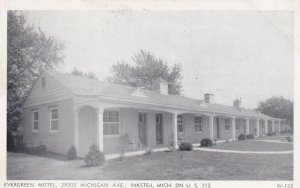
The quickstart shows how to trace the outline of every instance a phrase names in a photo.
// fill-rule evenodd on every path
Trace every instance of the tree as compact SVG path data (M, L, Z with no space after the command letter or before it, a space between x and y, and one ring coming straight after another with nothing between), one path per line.
M279 118L286 119L286 123L292 127L293 129L293 103L291 100L283 98L282 96L280 97L274 97L267 99L264 101L259 103L257 110L261 111L262 113L270 116L274 118Z
M179 63L174 65L173 67L169 67L167 63L160 59L155 57L153 54L144 50L140 50L139 52L135 54L132 58L133 64L130 64L123 61L118 63L114 65L110 68L112 76L108 78L108 81L115 83L127 85L134 87L142 87L146 89L151 89L154 81L159 78L163 78L165 80L169 83L169 93L175 95L180 95L182 92L181 79L182 81L181 71L182 73L182 67Z
M8 11L7 16L7 121L8 129L17 127L22 118L22 104L27 94L35 81L43 70L48 69L55 69L55 67L63 62L64 55L63 57L62 51L64 48L64 44L56 40L55 38L46 36L44 32L40 28L37 30L32 26L28 25L24 16L21 11Z
M86 73L83 72L79 70L75 67L72 71L71 74L75 76L88 78L91 79L98 80L97 76L93 73L92 72Z

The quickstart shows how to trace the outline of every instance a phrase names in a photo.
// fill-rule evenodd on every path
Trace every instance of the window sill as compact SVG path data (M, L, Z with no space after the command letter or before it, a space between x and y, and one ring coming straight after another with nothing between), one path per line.
M56 130L50 130L50 133L58 133L60 131Z

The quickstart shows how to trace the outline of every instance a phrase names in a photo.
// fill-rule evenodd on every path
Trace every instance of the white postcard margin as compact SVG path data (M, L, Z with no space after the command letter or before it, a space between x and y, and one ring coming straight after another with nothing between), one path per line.
M300 94L300 63L299 65L300 55L300 0L213 0L192 1L190 0L176 1L169 0L157 1L153 0L135 1L124 0L126 1L108 0L99 1L95 0L39 0L0 0L0 63L0 110L1 108L0 117L1 122L0 141L0 187L2 187L4 182L7 182L6 175L6 72L7 60L6 55L7 44L6 37L7 27L6 23L7 15L7 10L78 10L82 11L97 10L171 10L175 11L186 10L253 10L257 11L268 10L287 10L294 11L294 126L294 181L206 181L197 181L200 182L209 182L213 188L223 187L239 187L250 188L254 187L275 188L277 183L292 183L294 188L300 186L300 162L300 152L299 145L300 129L298 125L300 124L299 114ZM63 182L75 182L73 181L53 181L59 184ZM24 182L50 182L48 181L21 181ZM121 181L128 185L132 181ZM174 181L163 181L174 183ZM187 181L177 181L180 182L189 182ZM152 182L150 181L142 181L145 182Z

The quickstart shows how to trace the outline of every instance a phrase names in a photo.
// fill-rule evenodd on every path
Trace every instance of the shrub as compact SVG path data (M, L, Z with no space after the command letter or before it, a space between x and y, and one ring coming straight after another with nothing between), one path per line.
M287 136L286 138L287 142L293 142L293 138L291 136Z
M213 146L213 141L212 140L208 138L205 138L200 141L200 146L205 147L209 147Z
M26 153L36 155L40 155L44 154L47 150L47 146L45 145L29 145L23 144L23 151Z
M245 137L248 139L254 139L254 135L250 133L251 134L249 134Z
M153 151L153 149L149 148L148 150L147 148L145 155L152 155Z
M118 159L120 160L118 161L122 161L125 156L125 151L123 150L121 150L120 154Z
M34 147L34 154L40 155L44 154L47 150L47 146L45 145L38 145Z
M75 147L73 146L71 146L68 151L67 154L67 158L68 160L72 160L76 159L77 155L77 152Z
M15 145L13 137L10 131L8 131L7 134L7 151L13 151L15 149Z
M86 155L84 160L87 166L98 166L103 165L103 164L105 160L103 153L99 150L97 145L93 144L90 148L89 153Z
M274 132L269 132L265 135L269 136L273 136L277 134Z
M26 145L27 144L22 143L18 143L16 146L16 151L19 152L24 152Z
M238 140L243 140L241 141L246 140L246 138L245 134L241 134L238 136Z
M182 142L179 147L179 150L182 151L192 151L193 149L193 145L191 143L187 142Z

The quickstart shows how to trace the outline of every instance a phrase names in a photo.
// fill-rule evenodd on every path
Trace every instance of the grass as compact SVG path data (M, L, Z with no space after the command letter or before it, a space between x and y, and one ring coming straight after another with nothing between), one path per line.
M294 136L290 133L283 133L279 134L272 136L268 136L256 138L258 140L273 140L284 141L282 142L286 141L286 137L289 136Z
M107 161L103 166L87 168L82 160L67 161L60 157L39 156L35 156L19 153L8 153L7 162L7 178L10 180L20 179L25 180L89 180L93 179L102 180L191 180L293 180L293 155L267 155L245 154L220 153L200 151L196 151L184 152L176 151L174 152L159 152L148 155L139 156L124 158L121 162L117 159ZM277 144L278 147L289 144ZM254 142L260 144L264 142ZM253 146L246 145L248 148Z
M279 143L267 142L252 140L246 140L244 141L240 141L225 143L221 143L216 145L211 148L214 149L219 149L230 150L249 151L288 151L293 150L293 145L288 143Z

